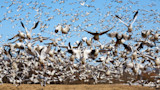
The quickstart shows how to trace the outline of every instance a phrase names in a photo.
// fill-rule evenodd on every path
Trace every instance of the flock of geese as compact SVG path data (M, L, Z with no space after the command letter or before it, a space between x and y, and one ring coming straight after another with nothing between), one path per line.
M126 23L117 15L114 16L128 28L127 33L123 34L116 32L112 32L112 30L115 26L105 31L101 32L95 31L97 32L93 32L86 30L82 30L86 33L93 35L92 38L83 37L80 41L75 42L76 45L74 47L69 41L67 45L60 45L60 42L63 42L63 38L54 39L49 37L44 37L40 35L38 36L32 35L32 30L36 29L40 21L36 22L33 27L29 29L24 25L22 21L20 22L21 26L25 29L25 32L20 31L14 36L8 40L9 43L4 44L0 49L0 84L7 83L11 83L17 85L24 83L40 83L43 87L47 84L62 83L66 84L73 83L117 83L115 82L123 83L127 83L131 84L136 82L140 84L151 83L158 85L160 81L156 77L158 76L160 63L160 58L159 49L160 51L159 41L160 35L158 30L146 30L141 32L141 38L137 39L131 34L134 32L133 25L137 18L138 14L138 9L134 15L131 23L129 24ZM70 25L64 25L64 27L59 24L55 29L55 33L68 34L70 31ZM112 40L108 43L104 45L100 40L101 35L105 35L106 33ZM145 79L142 77L142 73L150 73L150 71L155 73L153 80ZM129 40L134 42L133 45L126 43ZM35 44L36 42L44 43L44 45ZM45 40L49 40L51 42L46 43ZM122 77L126 75L125 74L129 75L126 77ZM137 79L138 76L141 79Z

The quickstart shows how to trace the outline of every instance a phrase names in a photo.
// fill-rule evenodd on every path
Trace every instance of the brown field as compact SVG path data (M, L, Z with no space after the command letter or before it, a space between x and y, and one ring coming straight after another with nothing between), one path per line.
M2 84L4 85L0 85L0 90L153 90L155 89L150 87L136 86L123 85L117 84L105 84L89 85L85 84L71 85L62 85L58 84L52 85L48 85L45 87L44 87L39 84L21 84L21 85L16 87L15 85L11 84Z

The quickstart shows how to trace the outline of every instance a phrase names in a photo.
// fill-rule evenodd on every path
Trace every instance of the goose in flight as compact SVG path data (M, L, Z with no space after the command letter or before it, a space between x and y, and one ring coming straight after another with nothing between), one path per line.
M141 35L143 39L144 37L146 40L149 36L150 34L151 36L152 31L150 30L146 30L148 31L141 31Z
M28 30L24 25L22 21L21 20L21 24L24 29L25 29L27 38L28 39L30 40L32 36L31 37L32 30L36 28L38 25L39 21L34 24L34 25L30 30L29 32Z
M69 30L70 32L70 26L72 25L65 25L65 26L62 30L63 35L64 34L68 34Z
M58 31L62 31L63 27L60 25L58 25L55 30L55 33L58 33Z
M106 31L105 31L98 33L98 31L94 32L89 32L91 31L83 30L90 34L94 35L93 38L95 40L99 41L99 36L104 34L108 32L116 26L113 26L113 27Z
M25 48L25 44L22 42L18 42L17 44L16 42L14 48L24 49Z
M123 35L119 35L118 33L115 35L116 39L115 47L117 47L121 44L125 42L124 38L123 40ZM125 48L125 45L124 46Z
M82 50L82 53L83 59L87 60L86 59L90 58L94 60L95 59L98 57L99 53L106 53L108 51L104 49L98 49L94 48L96 49L90 48L91 49L87 48L89 49L85 48L86 49Z
M73 55L75 55L76 58L80 59L81 53L81 49L80 48L82 44L82 42L81 40L77 46L72 46L70 42L69 41L68 46L60 46L58 47L67 48L67 52ZM72 56L72 58L73 58L73 57Z
M18 39L13 42L14 44L17 40L18 41L22 42L25 38L26 36L23 32L19 31L17 32L20 32L11 38L7 40L9 41L13 39L18 37Z
M91 46L92 44L92 38L89 38L89 40L87 40L87 37L83 37L85 38L82 38L82 41L86 42L87 46Z
M49 38L50 37L46 37L40 36L32 39L35 40L32 42L38 41L43 42L44 40L48 40Z
M61 41L62 41L61 37L60 39L48 39L52 41L53 42L45 43L43 44L48 45L58 46L58 42Z
M26 53L28 53L30 55L36 56L36 52L34 48L33 47L33 43L27 43L26 47L27 45L27 48L25 48Z
M155 33L151 33L152 36L150 37L149 38L150 41L154 42L155 46L157 42L158 43L160 42L158 42L160 38L159 39L160 34L158 34L157 30Z
M117 19L118 18L120 21L121 22L126 26L128 27L128 32L132 32L133 28L132 30L132 26L136 19L138 14L138 10L137 10L133 17L133 20L129 25L122 20L121 19L118 15L115 15Z
M65 25L64 29L61 25L58 25L55 30L55 33L58 33L58 31L61 31L63 35L64 34L68 34L69 30L70 32L70 26L72 25Z
M126 34L122 34L123 39L126 40L131 40L132 38L132 34L128 35L125 33Z
M132 48L128 45L123 43L124 48L128 51L131 52L132 50Z
M153 47L155 47L155 45L147 41L134 41L137 42L141 42L137 48L138 51L143 48L144 44L145 45L152 48Z
M118 32L111 32L113 33L108 33L108 36L112 38L116 37L116 36Z
M150 58L148 59L154 61L156 66L160 66L160 58L158 56L154 56L154 57L148 55L144 55L144 56Z

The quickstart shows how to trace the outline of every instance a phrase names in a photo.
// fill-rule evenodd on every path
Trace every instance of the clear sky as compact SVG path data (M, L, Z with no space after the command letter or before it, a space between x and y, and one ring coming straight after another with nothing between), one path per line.
M1 0L0 7L0 13L1 11L0 18L1 22L0 23L0 31L1 39L0 39L2 43L6 43L8 38L10 38L19 32L18 31L18 30L25 31L21 26L20 21L24 23L26 27L31 28L35 22L40 21L39 25L38 26L34 31L33 29L33 33L41 33L43 37L44 36L53 38L57 38L61 37L66 40L66 43L70 42L72 43L78 40L81 40L82 37L87 37L89 38L93 36L81 30L84 29L95 32L96 31L104 31L114 26L116 27L111 31L110 32L118 31L119 33L123 32L124 34L127 30L126 26L119 22L117 18L113 17L118 14L124 21L128 22L132 19L134 14L136 10L139 10L138 18L137 19L133 26L134 27L134 31L133 35L135 35L143 30L149 30L153 29L156 30L160 30L159 28L160 24L160 1L158 0ZM66 36L62 36L62 33L54 34L55 26L59 24L72 24L70 33ZM105 34L100 37L102 42L106 43L110 41L110 38ZM47 26L44 30L40 30L40 26L46 24ZM82 29L78 27L79 25Z

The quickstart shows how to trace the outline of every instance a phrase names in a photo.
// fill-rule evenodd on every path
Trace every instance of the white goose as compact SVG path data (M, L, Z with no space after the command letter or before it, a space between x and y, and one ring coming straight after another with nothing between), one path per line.
M33 29L35 29L38 25L39 21L37 22L36 22L32 28L31 28L29 32L28 30L24 25L22 21L21 24L24 29L25 29L26 33L26 35L27 39L31 40L32 36L31 34Z
M92 38L89 38L89 40L87 40L87 37L83 37L85 38L82 38L82 41L86 42L87 45L90 46L92 45Z
M55 33L58 33L58 31L62 31L63 28L62 25L58 25L55 30Z
M114 28L116 26L114 26L108 30L101 32L95 31L97 32L92 32L85 30L84 31L92 35L93 35L93 39L99 41L99 36L104 34L108 32Z
M63 35L64 34L68 34L69 30L70 32L70 26L72 25L65 25L65 26L62 30Z
M23 42L19 42L15 44L14 48L24 49L25 48L25 44Z
M137 10L133 17L133 20L129 25L122 20L121 19L117 14L116 16L120 21L121 22L126 26L128 27L128 32L132 32L133 28L132 30L133 23L134 23L136 19L138 14L138 10Z
M36 52L34 48L33 47L32 49L33 45L32 43L27 43L27 45L26 52L31 55L36 56Z
M160 66L160 57L156 56L154 58L147 55L144 56L146 56L153 61L154 61L156 66Z
M40 52L43 48L45 46L37 45L35 47L34 45L34 50L36 50L39 54Z
M55 30L55 33L58 33L58 31L61 31L63 35L64 34L68 34L69 30L70 32L70 26L72 25L65 25L64 29L61 25L58 25Z
M153 31L149 30L147 31L142 31L141 34L142 38L148 38L148 37L151 33Z
M94 59L98 57L99 52L106 52L106 50L100 49L94 49L90 48L92 49L85 49L82 51L82 55L84 59L86 59L90 58Z
M17 41L18 41L22 42L25 38L26 36L23 32L19 31L17 32L20 32L11 38L7 40L11 40L18 37L18 39L13 42L13 43Z
M76 55L74 56L78 59L80 59L81 55L81 51L80 47L82 42L81 42L76 46L73 47L73 45L72 47L69 41L68 46L60 46L58 47L67 48L67 52L68 52L73 55ZM72 55L71 59L73 57Z
M38 58L40 63L43 64L45 64L46 61L45 60L47 56L47 54L45 52L47 48L43 47L40 51L40 53L36 52L37 54L37 58Z

